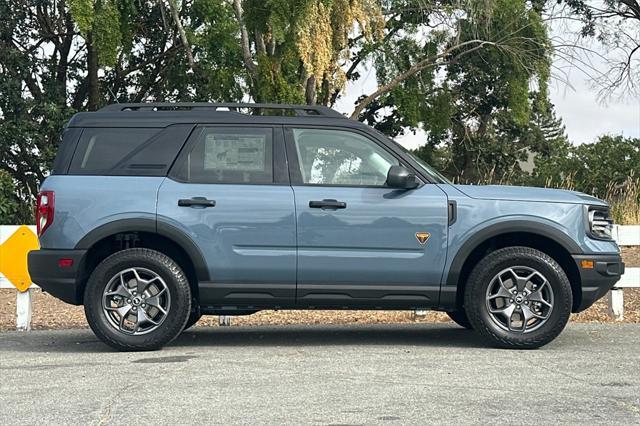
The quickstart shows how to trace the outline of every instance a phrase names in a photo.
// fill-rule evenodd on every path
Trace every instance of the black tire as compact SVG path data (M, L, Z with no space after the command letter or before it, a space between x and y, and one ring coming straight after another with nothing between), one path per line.
M561 266L552 258L541 251L526 247L508 247L491 252L479 262L472 271L465 289L465 299L464 304L469 321L474 329L489 340L495 347L522 349L532 349L540 347L550 342L557 337L567 324L570 316L572 304L572 294L570 282ZM489 312L488 303L488 289L493 280L497 275L506 269L519 267L529 268L538 272L543 275L552 291L553 303L546 316L546 320L529 331L524 332L509 330L504 326L500 326L496 317ZM523 310L524 305L519 305L514 309ZM520 303L534 303L520 299ZM523 321L521 330L527 327ZM531 323L535 324L536 319L532 318ZM508 301L513 304L519 301Z
M187 278L179 266L169 257L157 251L147 249L137 248L120 251L108 257L97 266L89 278L84 295L84 305L86 317L89 325L99 339L110 346L121 351L143 351L159 349L174 339L182 332L191 312L191 292ZM111 279L127 268L145 268L157 274L164 282L168 291L170 304L163 321L154 329L145 334L136 335L124 333L114 326L109 320L103 309L103 292Z
M190 314L186 324L183 330L183 331L188 329L195 325L200 319L203 315L198 311L192 311Z
M456 311L450 311L446 312L450 319L454 321L457 324L466 329L470 330L474 329L468 318L465 311L461 309Z

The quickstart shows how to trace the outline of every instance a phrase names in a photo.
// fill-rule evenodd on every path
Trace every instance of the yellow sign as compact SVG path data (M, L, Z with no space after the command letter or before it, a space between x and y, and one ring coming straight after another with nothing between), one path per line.
M22 224L4 243L0 244L0 271L5 277L9 281L21 292L26 291L32 283L31 279L28 273L27 262L27 255L29 251L39 249L39 244L38 239L30 228Z

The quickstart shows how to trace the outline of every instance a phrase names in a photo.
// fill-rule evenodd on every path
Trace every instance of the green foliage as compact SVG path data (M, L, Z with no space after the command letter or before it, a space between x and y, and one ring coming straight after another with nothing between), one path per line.
M348 41L356 26L364 40L373 40L378 34L382 24L379 0L246 0L242 2L244 12L243 18L249 38L246 44L251 47L246 53L257 67L249 70L249 92L256 101L277 102L290 101L329 104L333 92L341 90L346 82L344 72L340 65L350 56L352 46Z
M244 72L239 44L239 28L229 2L222 0L195 0L182 8L181 13L190 24L187 31L196 44L193 50L198 62L193 72L188 72L189 67L175 27L168 19L170 13L158 2L140 2L136 0L104 0L100 2L77 0L56 3L21 0L0 0L0 87L0 171L2 175L0 203L6 222L29 223L33 221L32 206L40 184L50 169L64 123L77 111L86 109L88 100L87 49L85 38L92 32L101 68L99 90L100 104L152 100L183 101L231 101L241 99L244 94Z
M0 170L0 225L7 224L14 224L15 218L19 216L20 204L16 197L15 188L13 181L10 175L3 170Z
M103 65L115 65L118 49L121 45L123 35L122 33L123 27L120 20L120 12L115 0L69 0L69 6L70 12L79 29L81 34L85 37L92 37L97 49L100 63ZM123 6L127 1L123 1Z
M122 37L119 12L113 1L103 0L100 7L96 11L95 17L92 30L93 37L96 44L100 63L104 65L114 65L116 61L118 49L121 45Z
M594 143L587 143L576 146L567 145L559 146L557 151L547 157L536 161L536 169L533 177L535 184L558 187L568 187L603 198L607 195L612 186L621 186L626 184L635 177L640 177L640 139L615 136L603 135Z
M431 31L426 38L420 35L426 8L419 9L422 15L404 14L388 28L388 42L379 48L374 56L378 79L384 84L422 59L450 47L451 53L443 62L407 79L367 108L363 116L365 121L393 137L408 128L422 128L427 134L426 146L417 152L426 160L441 165L444 173L462 182L512 181L524 178L520 165L536 147L529 131L536 128L532 111L548 102L547 95L551 49L545 25L537 5L521 0L501 0L473 1L456 3L457 16L461 16L457 32ZM487 46L478 50L476 40L486 40ZM407 1L390 2L399 9ZM392 113L382 116L377 112L391 109ZM435 8L433 20L437 20L439 9Z
M378 85L386 85L421 62L451 48L450 55L407 77L372 101L360 118L391 136L422 129L428 136L417 154L455 180L473 182L503 182L572 187L601 195L609 179L622 186L625 176L638 176L638 141L604 136L596 145L570 146L560 119L556 117L547 94L551 48L541 13L545 3L539 0L465 0L457 2L426 2L419 0L242 0L243 13L239 17L231 0L192 0L175 2L195 63L192 68L167 1L113 0L64 0L58 1L0 0L0 131L0 220L18 223L32 220L32 204L39 185L49 172L62 128L74 112L113 102L170 101L230 101L246 99L269 102L333 104L348 80L359 79L362 65L375 68ZM472 43L456 48L457 44L482 39L490 44L476 51ZM522 164L535 157L535 169L530 173ZM98 55L97 69L89 54L88 45Z
M258 56L257 80L254 92L257 99L271 102L282 103L305 103L304 92L297 73L287 72L292 68L296 68L297 56L291 51L286 51L281 58L267 56L266 54Z

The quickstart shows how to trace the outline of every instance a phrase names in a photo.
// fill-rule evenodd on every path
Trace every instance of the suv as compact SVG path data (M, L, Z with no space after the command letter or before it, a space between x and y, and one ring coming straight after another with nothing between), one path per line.
M608 204L578 192L524 187L454 185L428 165L385 136L326 107L264 104L115 104L92 113L77 113L66 126L51 175L44 181L37 202L37 226L41 249L29 253L29 275L41 288L67 303L83 305L89 325L101 340L119 350L145 350L161 348L204 315L246 315L265 309L329 309L404 310L427 309L445 311L459 325L477 331L498 347L535 348L552 341L565 326L571 313L587 309L616 283L625 268L612 237Z

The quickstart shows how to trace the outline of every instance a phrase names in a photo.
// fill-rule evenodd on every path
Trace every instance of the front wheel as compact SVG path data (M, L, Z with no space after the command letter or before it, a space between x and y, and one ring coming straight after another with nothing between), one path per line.
M113 254L100 263L90 276L85 290L84 303L86 317L91 328L102 341L116 349L124 351L149 350L158 349L171 341L181 333L189 317L191 309L191 294L189 284L185 275L179 266L169 257L159 252L148 249L128 249Z
M470 323L474 329L487 338L497 347L529 349L541 347L556 338L567 324L571 312L572 302L572 293L570 284L564 271L554 259L541 251L526 247L508 247L491 252L475 266L465 289L465 308Z

